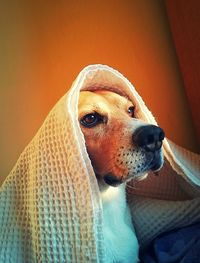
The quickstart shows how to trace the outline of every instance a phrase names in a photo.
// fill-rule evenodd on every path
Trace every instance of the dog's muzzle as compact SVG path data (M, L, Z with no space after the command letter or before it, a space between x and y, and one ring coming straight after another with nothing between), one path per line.
M163 141L165 136L164 132L161 128L154 125L147 125L139 128L135 131L132 138L135 145L140 147L144 149L148 152L153 152L153 153L161 149L162 145L162 141Z
M163 161L161 155L161 151L162 143L164 139L165 135L163 130L161 128L154 125L147 125L139 127L135 130L132 136L132 142L135 148L137 149L141 149L138 151L141 151L145 153L146 158L146 162L148 163L143 172L152 171L157 172L162 166ZM104 178L105 183L111 186L115 186L115 187L121 184L124 181L121 176L121 178L117 177L111 173L105 175Z

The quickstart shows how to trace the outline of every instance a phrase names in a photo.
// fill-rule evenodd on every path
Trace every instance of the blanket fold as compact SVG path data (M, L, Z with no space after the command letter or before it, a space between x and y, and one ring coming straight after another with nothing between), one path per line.
M82 70L68 91L58 102L51 111L33 139L22 153L17 162L0 189L0 262L18 262L22 263L33 262L65 262L69 263L98 262L106 262L104 255L104 246L102 228L102 209L98 186L96 179L85 145L84 137L79 126L77 108L80 90L107 89L128 97L136 106L136 117L148 123L157 125L156 120L130 82L119 72L105 65L91 65ZM131 181L127 187L127 194L133 220L141 247L145 246L154 238L165 231L184 226L200 221L200 160L199 156L183 149L165 138L163 146L165 158L165 164L158 178L149 174L146 180L136 183Z

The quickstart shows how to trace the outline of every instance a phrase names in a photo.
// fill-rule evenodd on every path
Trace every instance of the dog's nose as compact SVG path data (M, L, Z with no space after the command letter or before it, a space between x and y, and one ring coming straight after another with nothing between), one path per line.
M140 127L134 132L133 137L133 143L140 147L144 148L146 151L150 152L154 152L158 150L162 147L162 141L163 141L165 136L164 132L161 128L154 125L148 125Z

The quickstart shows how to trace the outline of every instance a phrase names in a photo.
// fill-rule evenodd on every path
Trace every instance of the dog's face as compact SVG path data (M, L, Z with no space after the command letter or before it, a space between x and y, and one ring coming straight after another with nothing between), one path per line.
M90 91L82 91L80 94L78 112L79 110L79 118L80 126L85 138L87 150L89 155L95 172L98 179L103 181L109 185L116 186L132 178L139 179L143 178L145 174L151 170L153 171L157 171L162 167L163 159L161 147L164 136L163 130L156 126L146 124L140 120L136 119L134 114L137 109L135 107L128 99L110 91L102 90L92 92Z

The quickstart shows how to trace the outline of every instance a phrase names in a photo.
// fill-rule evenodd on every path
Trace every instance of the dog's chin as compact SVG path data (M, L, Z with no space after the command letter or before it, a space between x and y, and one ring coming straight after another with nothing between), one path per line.
M122 177L120 178L116 176L111 173L106 174L103 178L104 182L108 185L111 186L116 187L120 185L124 182L122 179Z
M138 173L139 174L133 174L133 175L126 178L125 179L122 175L121 177L117 176L112 173L109 173L104 176L103 177L103 181L106 185L114 187L116 187L133 179L137 181L139 181L143 180L147 177L149 172L152 172L156 173L162 168L163 164L163 158L160 156L159 158L155 158L150 162L152 163L148 164L146 168Z

